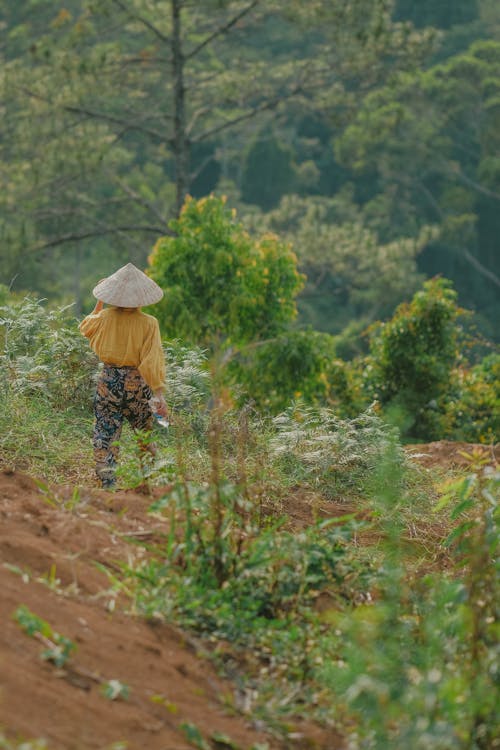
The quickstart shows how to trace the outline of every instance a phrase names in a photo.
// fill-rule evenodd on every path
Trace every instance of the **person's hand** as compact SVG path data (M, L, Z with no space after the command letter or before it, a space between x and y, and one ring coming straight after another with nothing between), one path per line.
M168 418L169 414L168 411L168 407L164 397L161 393L160 395L155 395L153 399L153 406L155 413L159 415L164 418Z

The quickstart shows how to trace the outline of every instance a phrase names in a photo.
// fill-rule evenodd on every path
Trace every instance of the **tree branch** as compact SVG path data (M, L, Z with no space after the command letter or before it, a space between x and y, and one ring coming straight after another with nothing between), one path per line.
M171 39L166 35L162 32L153 24L147 19L142 16L133 13L122 0L113 0L114 3L123 11L129 15L132 20L135 20L140 22L162 41L167 44L171 44Z
M206 130L195 138L191 138L191 143L198 143L202 141L235 125L246 120L250 120L261 112L264 112L269 109L273 109L281 102L285 99L288 99L298 93L299 89L296 91L285 96L280 96L258 105L244 114L222 123Z
M450 168L451 173L458 177L464 183L475 190L475 191L495 200L500 201L500 194L485 187L471 178L464 174L462 170L458 166L455 168Z
M129 130L135 130L162 140L164 139L164 134L144 126L138 123L134 123L128 122L118 117L101 112L93 111L86 108L69 105L64 105L63 109L68 112L74 114L80 114L92 119L98 119L122 126Z
M466 249L463 250L463 255L466 260L482 275L489 279L493 284L500 288L500 278L496 274L486 267L474 256Z
M144 133L164 141L164 133L146 127L138 123L130 122L116 116L102 112L92 110L84 107L73 105L62 105L61 109L72 114L78 114L83 115L91 119L99 119L113 124L122 126L127 130L136 130ZM50 98L45 97L25 87L19 87L19 90L30 97L46 103L51 104Z
M479 273L490 280L494 284L500 288L500 280L494 272L487 268L468 250L464 248L462 251L463 256ZM435 210L440 220L443 221L445 217L441 208L432 194L421 181L417 181L417 184ZM492 197L496 197L494 193ZM482 187L478 185L477 187Z
M191 143L197 143L239 123L252 118L261 112L272 109L286 99L290 99L301 91L302 85L297 85L288 94L271 99L260 104L245 113L204 131L197 136L191 139Z
M135 191L116 175L108 174L108 177L115 180L122 190L135 202L152 212L158 220L166 225L167 225L167 220L160 212L154 204L146 199Z
M76 242L87 239L126 232L145 232L163 236L167 234L171 236L175 236L173 232L167 228L144 225L126 225L122 226L82 231L81 233L75 232L65 234L42 243L27 250L26 252L37 252L71 242Z
M206 114L212 110L210 108L205 106L206 107L201 107L196 110L193 114L189 123L186 128L186 135L189 137L190 134L199 118Z
M253 0L250 4L225 24L221 26L212 33L185 56L185 60L188 60L195 56L215 39L219 36L225 34L240 20L249 13L259 4L260 0Z

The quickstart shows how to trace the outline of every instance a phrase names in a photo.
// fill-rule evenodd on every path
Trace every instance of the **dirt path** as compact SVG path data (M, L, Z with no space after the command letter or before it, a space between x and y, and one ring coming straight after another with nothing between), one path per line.
M489 446L481 444L475 444L442 440L430 443L410 445L406 446L406 451L409 456L413 456L415 460L423 466L429 468L436 466L447 468L467 468L470 464L470 460L465 454L471 454L479 452L488 456L492 462L500 463L500 444Z

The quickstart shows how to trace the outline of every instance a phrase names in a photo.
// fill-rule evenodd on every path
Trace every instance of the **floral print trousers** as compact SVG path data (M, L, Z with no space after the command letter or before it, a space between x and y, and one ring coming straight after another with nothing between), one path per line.
M134 430L152 430L154 418L149 402L152 397L152 391L135 367L119 367L105 365L97 383L94 404L95 423L93 437L93 442L96 473L103 486L112 486L119 449L115 443L120 439L124 418Z

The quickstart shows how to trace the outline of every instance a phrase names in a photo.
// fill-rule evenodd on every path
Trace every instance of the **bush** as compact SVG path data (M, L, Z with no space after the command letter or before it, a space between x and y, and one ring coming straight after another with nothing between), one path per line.
M356 418L341 420L331 409L304 407L299 404L274 418L276 433L270 442L271 453L286 466L287 474L296 481L306 482L326 493L334 493L346 487L361 489L395 438L394 429L388 425L370 408ZM403 462L403 453L398 452L399 462Z
M458 345L459 331L456 321L463 312L456 304L456 293L451 287L451 282L444 279L432 279L424 284L423 290L417 293L409 304L405 303L398 307L392 319L373 328L371 342L371 356L367 360L365 381L369 390L383 406L385 411L398 412L405 436L415 439L431 440L442 437L444 429L445 402L450 390L451 373L458 360Z
M212 196L198 201L187 198L180 217L169 224L176 236L162 238L157 242L149 259L149 275L165 290L165 297L152 310L159 320L164 334L168 337L180 337L188 344L199 344L213 349L225 341L236 344L272 337L281 331L296 315L295 297L302 285L302 278L296 267L296 259L289 246L281 242L275 235L267 234L254 240L235 220L232 212L225 207L225 201Z
M498 507L500 476L486 465L488 458L480 457L473 473L448 486L436 509L440 511L447 505L453 505L451 516L454 526L444 543L452 552L457 566L452 575L430 572L411 581L405 569L403 529L397 508L399 500L397 463L391 470L381 464L375 505L385 528L385 564L377 581L378 597L373 605L360 607L355 611L332 615L331 621L341 634L338 658L324 667L323 678L335 693L340 717L343 713L352 747L370 750L452 750L489 750L500 747L496 709L496 689L498 646L495 630L495 610L498 599Z
M462 367L454 370L452 380L452 391L446 405L446 419L447 423L446 436L451 439L473 442L494 443L498 441L500 434L500 355L492 354L470 369Z
M88 411L91 406L97 359L88 347L88 343L80 333L74 320L67 316L67 307L49 311L40 301L27 297L21 300L10 299L0 310L0 365L3 387L11 388L18 393L39 394L56 408L64 409L71 405Z
M309 405L327 405L334 408L340 416L354 416L369 405L361 389L361 378L351 364L335 356L335 339L329 334L311 330L290 330L273 339L245 347L229 361L227 371L229 382L238 384L238 399L240 403L253 402L258 409L275 414L285 409L293 402L297 400Z
M300 398L309 403L325 400L328 388L328 384L324 375L324 371L330 359L334 357L332 336L314 331L290 330L271 340L244 348L240 354L230 362L228 370L231 380L242 386L241 400L252 400L260 408L276 412L285 408L295 399Z

